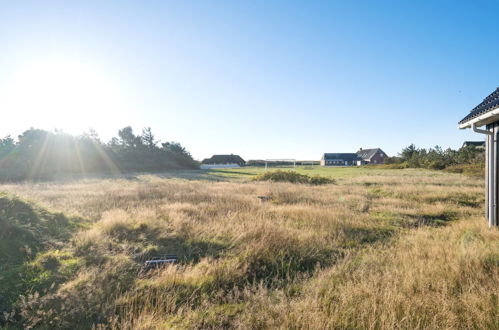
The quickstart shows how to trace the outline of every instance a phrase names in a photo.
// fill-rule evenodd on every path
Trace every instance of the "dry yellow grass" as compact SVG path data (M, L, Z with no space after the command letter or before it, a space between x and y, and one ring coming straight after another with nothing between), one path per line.
M483 218L483 188L481 180L454 174L411 170L386 170L367 175L339 178L336 184L317 186L282 183L232 181L226 182L194 181L146 176L129 179L87 180L55 183L3 185L1 189L35 201L51 209L93 220L92 226L76 234L66 247L79 261L80 267L73 277L43 296L30 298L22 306L25 325L69 327L73 325L138 329L163 328L335 328L339 329L430 328L499 328L499 231L488 229ZM152 274L140 274L140 263L148 257L160 253L177 253L181 259L180 264ZM271 201L262 204L258 198L261 194L271 196Z

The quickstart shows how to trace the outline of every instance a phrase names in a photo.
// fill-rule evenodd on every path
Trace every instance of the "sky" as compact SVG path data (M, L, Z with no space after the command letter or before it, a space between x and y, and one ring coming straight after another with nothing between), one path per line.
M143 127L151 127L159 141L179 141L199 160L214 154L235 153L247 159L288 158L318 160L324 152L354 152L361 148L379 147L392 156L411 143L426 148L436 146L459 148L465 140L482 140L483 136L457 128L458 121L499 86L498 1L136 1L0 1L0 136L16 136L30 127L80 134L93 128L105 142L128 124L139 134Z

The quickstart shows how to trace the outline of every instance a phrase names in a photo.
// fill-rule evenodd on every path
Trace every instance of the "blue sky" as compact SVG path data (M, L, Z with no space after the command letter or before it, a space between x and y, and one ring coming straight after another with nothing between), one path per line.
M381 147L392 156L411 143L424 147L438 145L456 148L465 140L480 140L480 135L457 129L457 122L499 85L498 53L499 2L495 1L208 1L80 1L0 1L0 112L0 135L17 134L31 126L48 129L60 129L76 135L93 126L106 141L121 127L129 124L137 131L150 125L158 139L180 141L198 160L216 153L237 153L247 159L264 158L318 159L325 152L354 152L360 147Z

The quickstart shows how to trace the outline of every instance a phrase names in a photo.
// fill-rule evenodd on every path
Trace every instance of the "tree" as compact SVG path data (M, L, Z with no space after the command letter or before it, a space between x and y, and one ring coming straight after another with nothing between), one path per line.
M0 148L3 149L5 148L10 149L14 147L15 146L15 142L13 138L9 135L8 134L5 138L1 139L0 140Z
M190 153L188 152L187 151L180 143L172 141L173 142L168 142L162 143L162 146L164 150L181 155L185 155L189 157L191 157Z
M417 154L417 149L415 145L413 144L412 144L407 147L402 149L400 156L403 161L409 161L416 152Z
M479 150L474 146L472 145L468 145L470 146L464 146L457 151L456 158L456 162L466 164L470 164L476 162L478 157L479 161L480 160L484 158L479 156L483 154L483 151Z
M133 130L131 126L128 126L118 131L119 140L119 144L125 147L127 147L131 148L136 147L142 145L142 142L141 137L137 136L134 135Z
M2 157L5 155L9 154L15 147L15 142L13 138L9 135L2 139L0 139L0 157Z
M150 127L145 127L147 128L143 128L142 133L141 140L142 138L142 143L147 147L151 149L155 149L157 143L159 143L155 140L155 136L154 136Z
M85 173L126 171L158 171L170 169L197 168L197 164L192 158L189 153L180 143L174 142L165 143L159 148L150 128L144 128L143 134L138 136L134 134L132 128L128 126L118 131L118 137L114 137L108 144L102 144L96 132L92 130L77 137L58 131L52 132L32 128L24 132L15 140L9 136L0 139L0 180L14 180L52 178L58 175L67 175Z
M100 139L97 132L93 129L91 127L88 132L84 132L82 135L82 138L85 139L96 141L100 142Z

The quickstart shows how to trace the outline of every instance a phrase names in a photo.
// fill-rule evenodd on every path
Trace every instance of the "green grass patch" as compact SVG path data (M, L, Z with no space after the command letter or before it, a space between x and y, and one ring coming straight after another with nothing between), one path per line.
M81 219L75 219L69 218L61 213L53 213L16 197L5 195L0 195L0 264L7 264L12 263L17 264L33 257L40 251L46 249L51 242L67 240L76 229L80 227Z
M66 217L63 213L53 213L33 204L12 196L0 194L0 284L0 310L9 310L19 295L29 292L43 289L60 280L74 270L72 263L62 252L50 252L43 254L69 239L74 231L80 227L81 220Z
M227 169L213 169L205 171L207 175L219 178L236 179L251 179L259 175L272 171L291 171L310 176L322 176L334 179L341 178L358 177L356 176L376 174L383 170L376 170L375 168L357 167L335 167L315 166L311 167L303 166L298 166L294 169L289 168L277 168L266 170L265 167L248 166L246 167Z
M275 171L269 171L261 174L255 177L255 181L263 181L284 182L297 183L317 185L326 184L331 184L336 182L332 179L327 177L317 175L313 176L310 176L306 174L302 174L294 171L289 171L277 170Z

